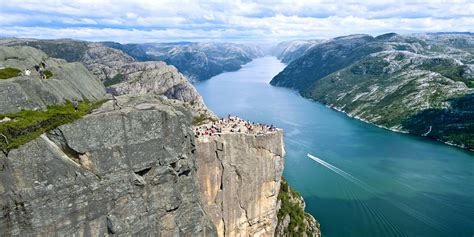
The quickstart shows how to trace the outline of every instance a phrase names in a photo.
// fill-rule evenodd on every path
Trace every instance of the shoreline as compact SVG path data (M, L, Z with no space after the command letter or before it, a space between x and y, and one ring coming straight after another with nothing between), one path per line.
M361 118L357 116L354 116L346 112L341 109L334 106L329 105L311 98L303 96L300 92L297 91L300 96L313 102L322 104L323 105L328 108L341 113L347 116L348 117L365 123L368 124L393 132L409 135L420 138L423 138L430 141L434 141L438 143L443 143L443 144L458 148L469 152L474 152L474 149L467 148L466 146L452 143L438 139L430 139L424 136L416 135L400 129L393 128L389 128L385 126L376 124L365 119Z

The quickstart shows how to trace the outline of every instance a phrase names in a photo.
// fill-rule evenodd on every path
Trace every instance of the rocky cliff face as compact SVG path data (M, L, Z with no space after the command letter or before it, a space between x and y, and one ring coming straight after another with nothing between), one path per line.
M197 174L201 189L201 196L203 200L204 208L217 228L218 236L273 236L277 222L277 213L278 209L277 200L283 168L284 147L282 130L275 133L258 136L243 134L224 134L220 136L206 137L201 137L196 140Z
M0 189L2 213L0 220L0 235L24 236L29 235L67 235L98 236L109 235L214 236L216 232L215 227L202 209L197 182L195 156L192 152L195 148L191 128L191 117L185 108L171 104L165 100L149 96L133 97L125 96L118 98L124 109L112 110L112 102L106 103L97 111L74 123L64 125L10 152L7 156L0 154Z
M57 104L61 104L68 100L76 100L80 101L86 99L93 101L105 97L105 88L81 63L68 63L64 60L52 58L47 55L43 52L34 48L26 46L20 46L10 47L0 46L0 68L16 68L24 71L29 68L32 73L30 76L20 76L0 81L0 113L14 113L24 109L45 109L47 105ZM45 62L49 71L53 74L52 78L41 80L39 74L35 71L34 66L39 64Z

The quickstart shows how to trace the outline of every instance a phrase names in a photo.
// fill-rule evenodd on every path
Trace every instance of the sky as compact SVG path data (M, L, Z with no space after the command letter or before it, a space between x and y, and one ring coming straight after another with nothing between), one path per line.
M363 1L197 1L121 0L117 1L109 0L96 1L88 0L75 1L71 0L0 0L0 37L21 37L46 39L55 38L69 38L96 41L113 41L125 43L196 41L261 42L275 42L294 39L325 39L345 35L361 33L375 35L391 32L403 34L431 32L474 32L474 0L468 1Z

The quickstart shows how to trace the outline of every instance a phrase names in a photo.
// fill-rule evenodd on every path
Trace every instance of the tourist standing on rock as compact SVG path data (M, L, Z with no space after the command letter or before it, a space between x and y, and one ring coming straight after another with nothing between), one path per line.
M72 102L71 102L75 110L76 113L78 110L78 102L76 100L72 100Z
M41 62L41 67L42 65L43 69L46 69L46 64L43 62Z
M40 78L41 79L46 79L46 77L42 69L39 70Z
M40 68L40 66L39 65L35 65L34 67L37 72L39 72Z
M113 104L113 108L115 111L117 106L120 110L121 108L121 107L118 102L117 98L112 94Z
M31 75L31 71L28 69L26 69L25 72L25 76L30 76Z

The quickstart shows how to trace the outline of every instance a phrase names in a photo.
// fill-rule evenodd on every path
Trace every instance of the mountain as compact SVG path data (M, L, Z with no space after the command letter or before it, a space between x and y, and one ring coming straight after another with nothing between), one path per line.
M263 56L263 52L259 47L250 45L230 43L191 43L187 42L171 43L126 44L122 44L111 42L103 42L102 44L106 46L122 50L134 58L139 61L163 61L174 66L188 78L192 81L199 81L208 79L223 72L238 70L244 64L251 61L254 58Z
M469 104L473 102L474 72L474 36L465 34L419 34L403 36L390 33L374 37L367 35L354 35L336 38L327 42L314 46L303 55L292 62L271 81L272 85L293 88L299 91L303 96L314 99L354 117L389 129L423 136L474 150L474 132L473 107Z
M314 83L314 81L319 79L350 64L355 61L371 53L382 50L379 44L368 45L368 43L376 40L372 37L367 35L355 35L341 38L325 43L317 45L302 56L293 61L281 72L272 79L271 83L272 85L281 86L302 90L308 87ZM359 47L367 45L367 47Z
M41 50L51 57L64 59L70 62L80 62L108 88L107 90L118 95L126 93L134 93L145 93L160 88L160 93L171 99L177 99L186 102L190 102L197 110L204 111L208 111L201 97L196 90L183 75L176 70L176 68L160 61L138 62L132 57L120 50L108 47L98 43L67 39L49 40L27 39L20 39L15 38L0 40L0 45L13 46L18 46L27 45Z
M86 63L92 70L103 66L107 71L91 73L83 64L53 57L34 47L17 45L18 39L13 46L0 46L0 193L1 199L0 236L60 235L99 236L111 235L140 236L274 236L279 225L277 236L287 236L296 232L311 236L320 236L319 224L304 211L304 201L295 193L285 194L285 199L281 199L280 190L290 190L282 180L285 155L282 130L255 135L242 132L224 132L218 135L198 137L195 131L197 122L207 122L209 126L217 119L204 107L196 106L200 97L190 101L184 91L192 92L193 86L173 67L161 62L137 62L115 49L97 47L88 43L82 49L75 49L73 45L80 42L35 42L35 46L52 50L57 47L58 55ZM96 76L107 75L113 70L123 74L126 80L108 87L117 95L115 100L105 93L106 88ZM45 61L48 78L42 78L35 70L29 75L22 73ZM60 49L63 43L68 50ZM279 213L284 213L282 220Z
M292 40L290 41L285 41L280 43L271 49L271 55L275 56L284 63L287 64L305 54L307 50L316 45L324 42L327 40Z

